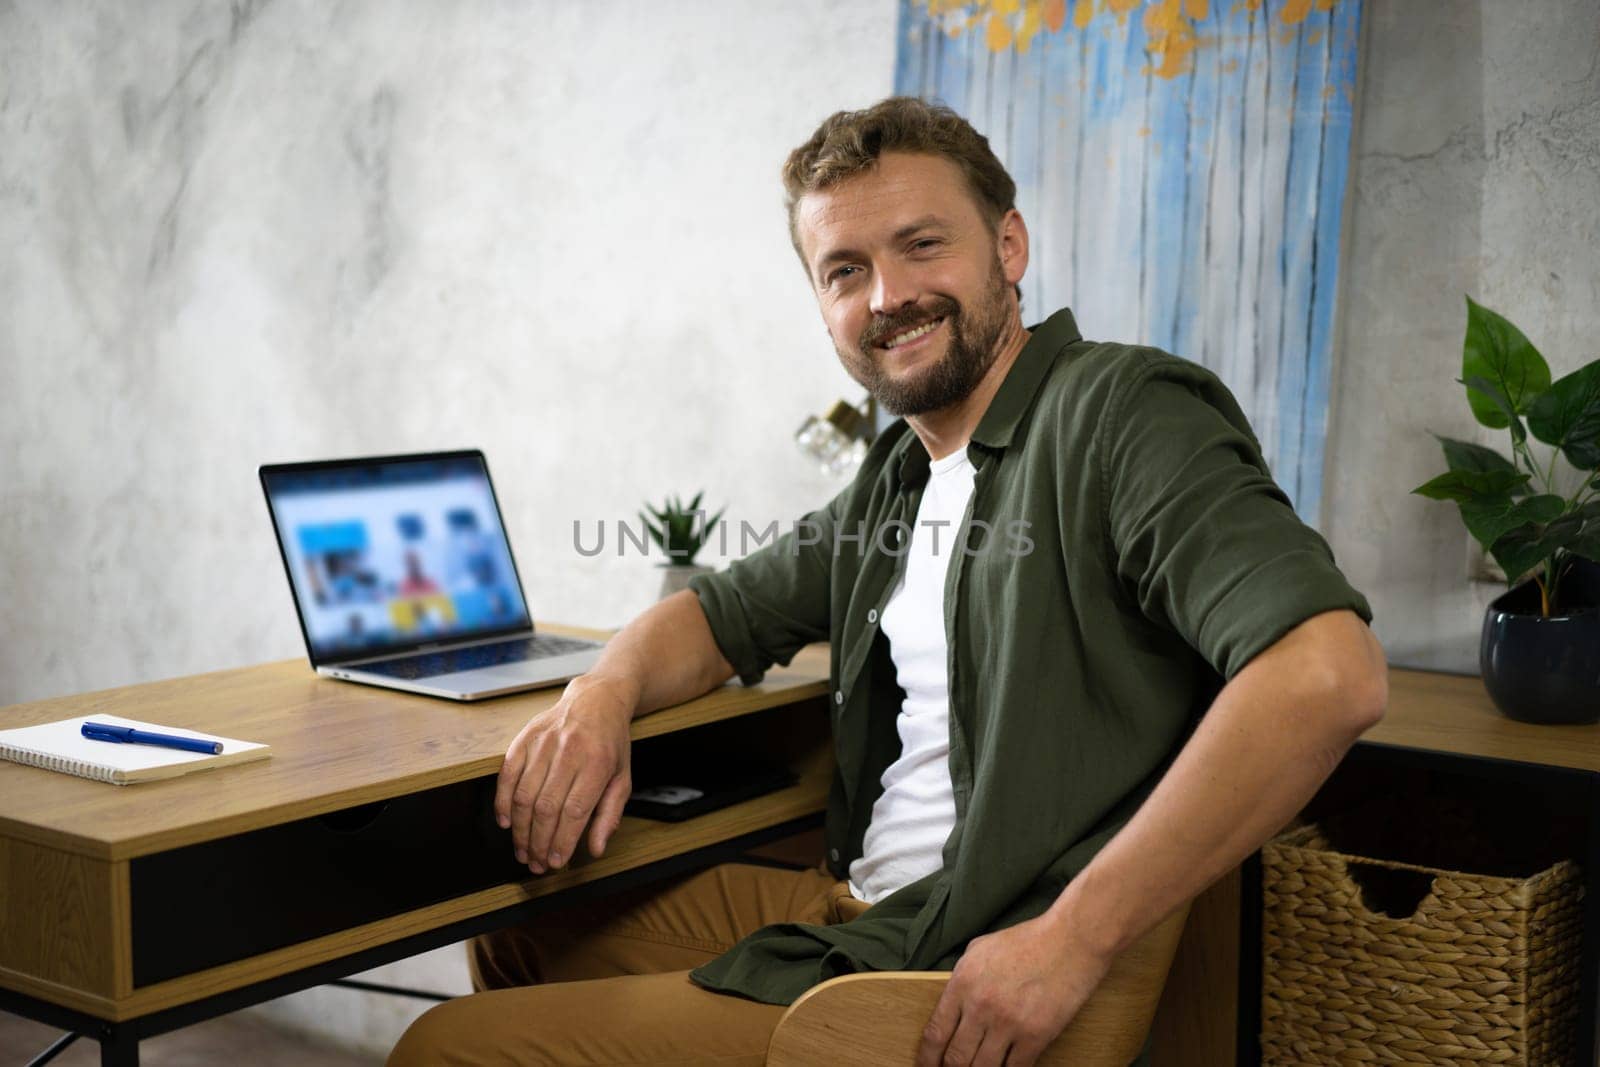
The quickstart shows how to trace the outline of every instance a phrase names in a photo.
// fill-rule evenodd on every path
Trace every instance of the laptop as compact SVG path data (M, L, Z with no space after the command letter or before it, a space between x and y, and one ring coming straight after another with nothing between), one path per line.
M564 683L594 665L601 646L596 642L535 632L482 452L466 451L261 466L260 476L312 666L326 677L464 701Z

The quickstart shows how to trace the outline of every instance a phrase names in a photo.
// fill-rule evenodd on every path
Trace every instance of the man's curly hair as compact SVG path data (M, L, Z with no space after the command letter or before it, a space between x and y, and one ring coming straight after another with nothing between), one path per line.
M890 97L864 110L836 112L822 123L807 142L789 154L782 171L791 240L798 254L800 247L796 226L796 207L801 198L871 169L882 153L890 151L938 155L960 166L974 197L992 231L997 231L1000 219L1015 206L1016 184L992 151L988 140L952 109L912 97Z

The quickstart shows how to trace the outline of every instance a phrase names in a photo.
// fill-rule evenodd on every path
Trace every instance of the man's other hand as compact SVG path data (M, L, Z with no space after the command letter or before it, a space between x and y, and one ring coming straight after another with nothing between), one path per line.
M917 1059L918 1067L966 1065L1028 1067L1068 1025L1109 971L1110 958L1066 935L1051 912L972 941L959 961L924 1032Z
M558 703L529 722L509 745L498 779L494 807L499 826L510 829L515 856L535 874L561 868L571 859L586 824L590 826L588 842L591 855L601 855L620 822L631 788L629 725L638 701L637 689L615 679L585 675L570 682Z

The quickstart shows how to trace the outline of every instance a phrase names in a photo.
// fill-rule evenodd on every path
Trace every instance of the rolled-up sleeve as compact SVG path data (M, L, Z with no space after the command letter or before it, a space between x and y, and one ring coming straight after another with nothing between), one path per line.
M690 587L697 595L719 648L745 685L757 684L774 662L785 665L807 644L827 639L830 628L832 563L842 493L825 507L805 515L773 543L732 564L726 571L691 578Z
M1152 352L1112 401L1098 435L1108 549L1120 579L1148 618L1171 626L1226 679L1302 621L1328 610L1349 609L1370 623L1371 607L1338 570L1327 542L1296 515L1285 493L1272 479L1247 420L1231 393L1214 374L1197 364Z

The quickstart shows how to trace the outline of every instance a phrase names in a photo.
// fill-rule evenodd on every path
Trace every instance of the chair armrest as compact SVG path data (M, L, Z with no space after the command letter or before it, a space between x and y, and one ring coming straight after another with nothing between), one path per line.
M839 1063L910 1064L949 977L948 972L875 972L846 975L817 985L796 1000L781 1019L768 1048L767 1067L831 1067ZM1097 1067L1125 1067L1138 1055L1145 1041L1188 914L1187 903L1166 918L1114 961L1107 976L1063 1032L1047 1049L1037 1063Z

